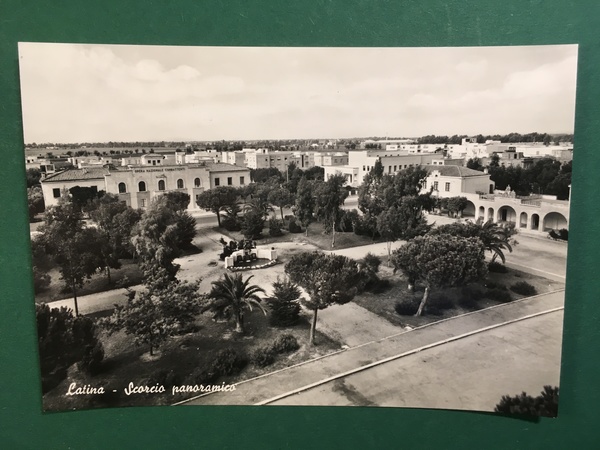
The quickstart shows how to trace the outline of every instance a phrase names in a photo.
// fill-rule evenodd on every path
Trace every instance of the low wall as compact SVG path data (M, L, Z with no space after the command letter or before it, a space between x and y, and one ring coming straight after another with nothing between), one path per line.
M276 261L277 257L275 249L257 248L252 250L252 252L256 252L257 258L260 259L267 259L270 261ZM234 263L237 259L238 255L243 256L245 250L239 250L234 252L229 256L225 258L225 268L229 268L234 267Z

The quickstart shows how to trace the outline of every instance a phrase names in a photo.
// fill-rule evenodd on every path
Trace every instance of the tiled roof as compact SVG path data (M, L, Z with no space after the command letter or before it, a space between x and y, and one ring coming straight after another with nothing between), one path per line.
M106 168L84 168L80 169L70 169L47 176L42 182L53 182L74 181L94 179L102 179L110 171Z
M425 165L421 167L424 167L430 174L434 171L439 171L440 175L444 176L455 177L462 177L460 178L488 175L483 172L471 169L466 167L454 165Z
M231 164L223 163L206 163L206 167L208 168L209 172L221 172L242 171L248 171L248 168Z

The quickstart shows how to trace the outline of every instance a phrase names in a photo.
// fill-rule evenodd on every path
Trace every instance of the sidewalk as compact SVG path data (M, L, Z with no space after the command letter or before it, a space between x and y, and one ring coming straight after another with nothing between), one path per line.
M299 392L304 388L318 385L322 382L378 362L415 350L447 341L474 332L532 315L564 307L564 290L551 293L529 298L471 313L445 320L409 331L404 331L392 336L358 346L246 381L237 384L234 392L218 392L197 397L181 403L188 405L210 404L221 405L244 405L268 403L283 397L290 393Z

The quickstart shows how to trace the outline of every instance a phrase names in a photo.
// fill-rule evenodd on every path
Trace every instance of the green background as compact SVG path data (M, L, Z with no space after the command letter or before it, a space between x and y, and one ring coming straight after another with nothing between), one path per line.
M298 1L286 2L117 0L54 2L0 0L0 429L0 448L240 448L397 448L600 448L598 416L600 360L598 354L600 335L598 320L600 191L598 187L600 112L600 1L501 0L479 1ZM530 422L488 414L435 410L367 408L243 407L165 407L118 409L42 414L37 359L30 260L17 51L17 41L192 45L282 46L464 46L487 45L580 44L574 173L570 231L567 296L559 418Z

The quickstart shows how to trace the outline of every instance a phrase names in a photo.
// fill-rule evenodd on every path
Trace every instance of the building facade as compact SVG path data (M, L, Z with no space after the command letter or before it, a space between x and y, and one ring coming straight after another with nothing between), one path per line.
M247 168L221 163L205 163L203 164L173 165L147 165L132 166L127 168L107 166L101 168L79 169L67 170L47 177L41 181L42 189L46 206L52 206L57 204L59 199L64 192L76 186L85 187L118 195L121 200L133 208L146 208L155 197L174 191L184 192L190 195L190 204L187 209L199 209L196 203L198 196L205 190L220 186L244 186L250 182L250 173Z

